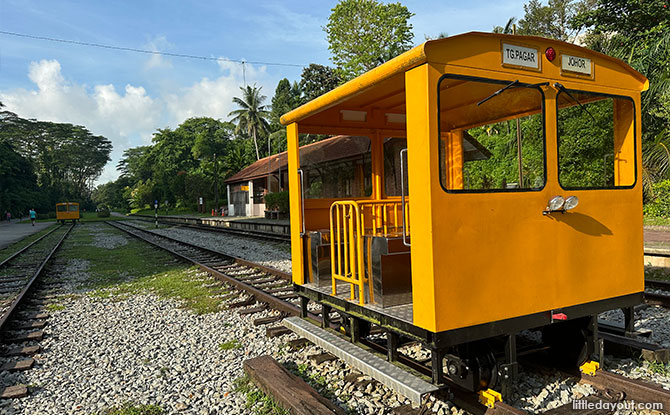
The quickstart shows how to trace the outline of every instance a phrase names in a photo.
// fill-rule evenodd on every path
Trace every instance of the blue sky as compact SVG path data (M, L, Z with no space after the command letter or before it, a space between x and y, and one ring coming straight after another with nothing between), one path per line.
M84 125L94 133L108 137L114 145L113 158L98 181L102 183L117 178L115 166L125 148L151 143L151 134L158 128L175 127L190 116L209 116L225 120L233 108L232 97L238 95L243 79L242 66L238 63L189 59L96 48L17 37L0 34L0 101L22 117ZM216 2L164 0L106 1L0 0L0 30L17 33L123 47L253 62L284 63L306 65L310 63L331 64L323 27L337 1L220 1ZM461 1L407 0L402 2L416 15L409 21L413 26L415 45L442 32L452 35L470 31L490 31L494 25L504 25L509 17L523 17L523 1ZM246 83L260 85L269 102L279 79L299 80L301 67L255 64L245 64Z

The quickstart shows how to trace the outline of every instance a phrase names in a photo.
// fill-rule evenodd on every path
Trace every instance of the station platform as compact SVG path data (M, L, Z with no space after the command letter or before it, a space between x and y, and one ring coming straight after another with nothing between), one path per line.
M267 219L263 217L227 217L187 216L165 215L158 215L159 220L165 223L184 224L217 227L223 227L249 231L272 233L283 235L290 235L290 219ZM149 218L153 219L154 215L129 215L129 217L133 217L145 219Z
M18 219L10 222L4 221L0 222L0 250L33 234L53 225L55 221L43 222L36 222L34 227L32 226L30 221L19 222Z

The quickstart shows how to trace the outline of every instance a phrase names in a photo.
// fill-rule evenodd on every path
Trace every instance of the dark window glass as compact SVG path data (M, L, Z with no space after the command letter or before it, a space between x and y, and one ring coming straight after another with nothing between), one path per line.
M78 205L69 205L69 211L74 212L78 211Z
M573 91L559 93L557 97L558 113L557 129L558 143L559 181L562 187L575 189L584 188L607 188L632 186L635 182L634 119L633 104L631 100Z
M338 136L300 147L300 162L304 175L304 193L306 199L335 198L348 198L369 197L372 193L371 158L371 146L369 137L349 136Z
M63 212L67 211L67 206L65 205L58 205L57 207L57 211L59 212Z
M386 138L384 141L384 183L386 196L401 196L401 181L400 150L407 148L407 138ZM407 187L404 188L407 195ZM405 185L407 185L407 181L405 178Z
M539 87L522 84L512 80L503 82L460 77L456 78L446 77L440 81L440 180L446 190L456 192L535 190L542 189L546 183L543 95Z

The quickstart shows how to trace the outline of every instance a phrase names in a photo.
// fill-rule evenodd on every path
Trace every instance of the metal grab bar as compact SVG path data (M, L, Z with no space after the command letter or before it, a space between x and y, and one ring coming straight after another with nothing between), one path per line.
M306 230L305 225L304 202L305 196L304 189L304 174L303 169L299 168L298 173L300 177L300 187L301 197L300 201L301 207L301 214L302 228L301 237L306 235Z
M406 224L407 220L405 204L405 188L404 184L405 178L405 158L407 153L407 149L405 148L400 151L400 159L401 181L401 203L403 220L402 229L402 241L405 246L410 247L411 245L407 240L407 233Z
M400 232L401 228L401 222L407 222L406 213L402 214L401 200L388 200L357 201L361 212L361 218L363 225L363 231L365 235L379 235L388 236ZM367 216L367 209L369 209L370 217ZM368 230L368 222L371 228ZM404 203L407 205L407 201Z
M360 305L365 305L365 284L368 283L370 300L373 301L373 286L369 283L364 266L363 231L361 211L358 204L354 201L337 201L332 204L330 208L331 271L332 281L332 295L337 296L337 280L351 284L350 300L356 300L356 285L358 288L358 301Z

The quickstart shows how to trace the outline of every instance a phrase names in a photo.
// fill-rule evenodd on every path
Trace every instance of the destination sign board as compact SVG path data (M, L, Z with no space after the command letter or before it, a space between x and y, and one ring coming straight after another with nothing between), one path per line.
M502 45L502 58L503 65L510 65L537 70L540 70L539 61L539 53L537 49L515 45L504 43Z
M561 70L571 72L587 75L592 75L592 64L591 59L575 56L563 54L561 56Z

